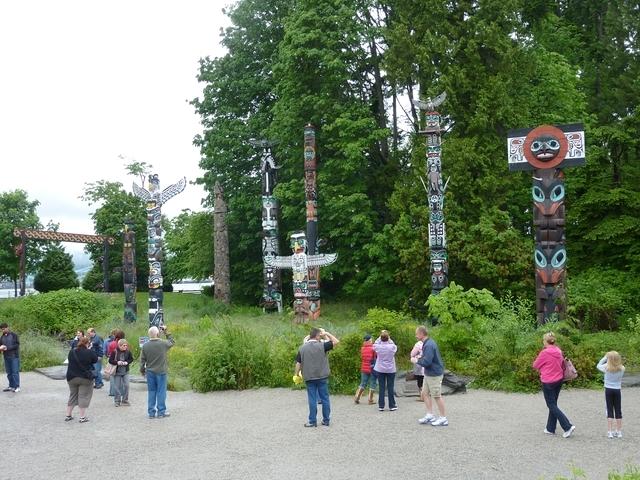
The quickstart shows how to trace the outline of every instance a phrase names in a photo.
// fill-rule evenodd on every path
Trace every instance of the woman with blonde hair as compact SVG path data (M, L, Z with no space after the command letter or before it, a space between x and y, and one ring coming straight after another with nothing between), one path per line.
M608 351L605 355L597 364L597 369L604 373L605 399L607 412L608 434L608 438L622 438L621 388L621 384L625 369L622 363L621 355L615 351ZM614 418L616 423L616 431L613 430Z
M564 379L564 372L563 365L564 359L562 351L556 344L556 340L555 336L552 332L548 332L543 337L543 343L544 347L533 363L533 368L540 372L540 379L542 384L545 401L549 411L546 428L544 429L544 433L550 435L554 435L558 421L564 431L563 435L564 439L570 437L575 429L575 425L572 424L558 406L557 402Z
M89 420L86 415L86 411L89 406L92 396L93 391L94 371L93 365L97 362L97 354L89 348L90 340L88 337L84 336L79 339L76 347L70 350L68 357L68 365L66 377L70 392L66 413L65 421L69 421L73 420L72 411L76 405L79 407L80 415L79 423L84 423Z

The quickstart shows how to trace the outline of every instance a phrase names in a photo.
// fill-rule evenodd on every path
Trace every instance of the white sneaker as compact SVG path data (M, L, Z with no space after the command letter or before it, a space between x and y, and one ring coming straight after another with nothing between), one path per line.
M13 391L16 392L16 393L21 391L20 387L15 388Z
M616 432L615 432L614 436L618 438L622 438L623 436L622 431L618 431Z
M576 428L575 425L572 425L569 430L568 430L563 433L563 437L565 438L569 438L571 436L575 429Z
M607 435L607 438L612 439L614 438L614 434L613 432L609 431ZM615 436L617 436L617 432L616 434Z
M431 425L434 426L448 426L448 421L446 417L439 417L439 418L431 422Z
M549 431L545 428L543 432L545 433L543 434L551 435L555 435L555 432L551 432Z
M436 418L435 415L431 414L432 413L427 413L425 416L417 420L421 424L428 424L432 422L437 419Z

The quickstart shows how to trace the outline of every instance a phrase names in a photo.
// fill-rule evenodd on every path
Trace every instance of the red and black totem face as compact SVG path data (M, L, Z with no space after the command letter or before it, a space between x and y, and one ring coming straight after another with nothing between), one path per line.
M564 159L568 150L568 142L563 132L556 127L548 125L543 125L530 131L526 137L523 148L523 152L528 163L537 169L548 169L557 167Z

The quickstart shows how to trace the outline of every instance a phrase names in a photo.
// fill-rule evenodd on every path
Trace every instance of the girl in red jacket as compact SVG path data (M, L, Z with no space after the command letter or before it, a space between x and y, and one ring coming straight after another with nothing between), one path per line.
M364 341L361 350L361 382L356 392L354 400L355 404L359 404L361 396L369 384L369 389L368 402L370 405L375 403L374 398L373 399L376 386L376 378L373 369L376 355L373 347L373 343L371 339L371 335L367 334L363 338Z

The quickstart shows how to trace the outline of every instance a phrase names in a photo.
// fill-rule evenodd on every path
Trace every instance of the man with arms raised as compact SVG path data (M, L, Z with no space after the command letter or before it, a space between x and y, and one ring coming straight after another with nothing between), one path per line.
M146 375L148 391L148 415L150 419L157 417L162 419L170 415L166 410L167 376L168 368L167 358L169 349L173 346L175 342L171 334L167 332L166 326L160 326L167 339L162 341L158 338L160 330L157 326L152 326L148 331L150 339L143 346L141 350L140 363L140 371L142 375Z

